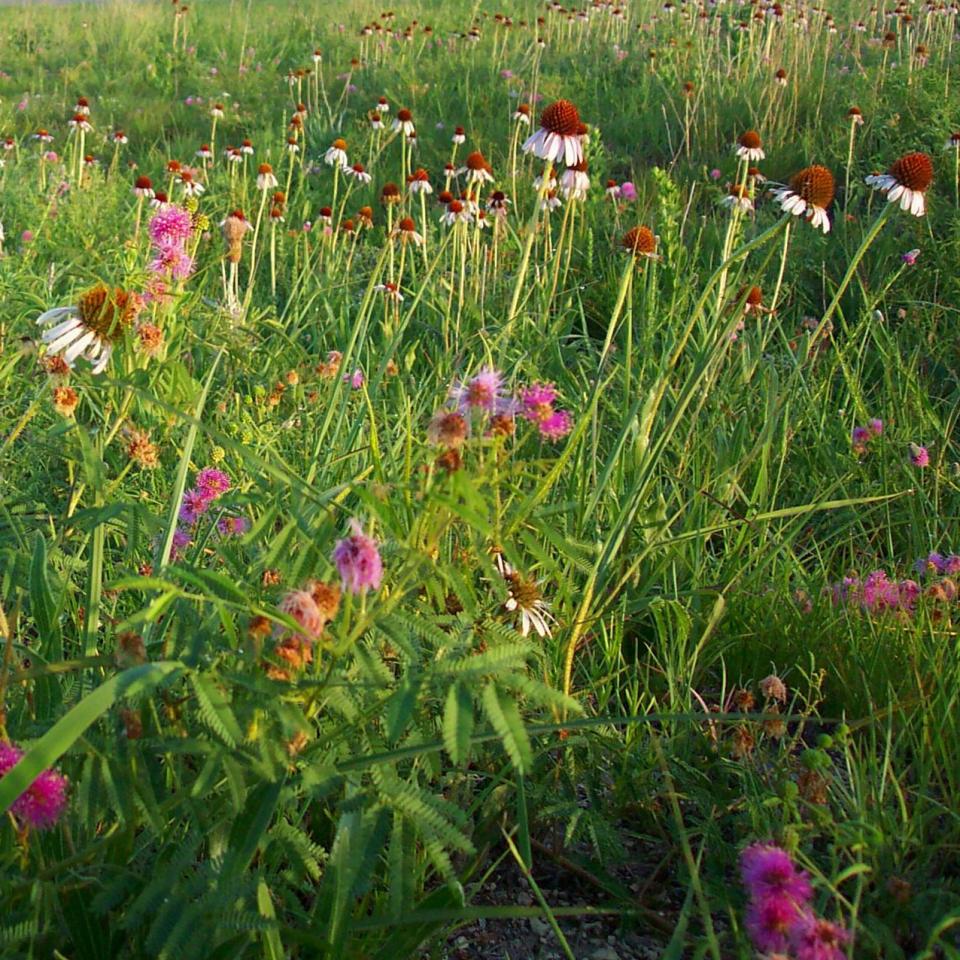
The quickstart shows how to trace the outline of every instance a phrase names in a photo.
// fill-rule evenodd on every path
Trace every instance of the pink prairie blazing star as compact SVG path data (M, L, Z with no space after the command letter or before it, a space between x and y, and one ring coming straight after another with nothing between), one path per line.
M11 811L19 820L36 829L48 829L55 825L62 815L66 807L68 782L67 778L55 771L49 769L40 773L36 780L12 803ZM11 743L0 742L0 777L2 777L20 761L24 754L23 750Z
M151 219L148 228L151 240L158 246L170 244L182 245L191 237L193 228L191 217L188 211L173 204L169 204L162 210L157 212Z
M382 577L382 563L377 543L374 539L365 535L359 520L353 519L350 523L352 534L336 543L332 557L342 581L344 589L354 594L363 593L367 588L379 589Z

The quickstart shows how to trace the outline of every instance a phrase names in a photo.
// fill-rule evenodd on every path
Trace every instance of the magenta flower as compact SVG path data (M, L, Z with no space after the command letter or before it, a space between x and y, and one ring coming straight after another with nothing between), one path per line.
M231 481L227 474L220 470L212 467L207 467L199 472L195 481L195 488L207 501L214 501L231 489Z
M929 464L929 454L926 447L910 443L910 461L913 466L920 468L926 468Z
M635 201L637 198L637 192L634 183L631 181L624 181L620 186L620 198L626 201Z
M193 259L179 244L165 243L156 247L156 255L148 266L150 272L156 274L166 274L176 280L183 280L188 278L193 271L194 263Z
M535 383L522 389L520 395L520 401L522 405L521 415L532 422L538 422L544 419L543 413L545 409L549 408L557 398L558 394L553 384L547 383Z
M365 381L365 377L361 369L357 367L352 374L345 374L342 381L350 383L353 390L361 389L364 385Z
M485 367L469 381L454 383L450 395L465 416L477 410L492 415L515 412L516 405L513 400L503 395L503 376L493 367Z
M148 229L152 242L159 247L171 245L182 246L192 235L192 221L189 212L173 204L169 204L154 215L150 221Z
M903 263L909 266L915 265L920 254L920 249L915 248L900 255Z
M790 945L796 960L845 960L846 955L843 948L850 940L850 933L844 928L827 920L807 915L790 930Z
M742 880L752 898L759 899L782 895L787 895L795 904L804 905L809 901L812 895L812 889L807 874L797 869L788 853L777 845L758 843L748 847L741 853L740 864Z
M786 894L780 893L751 901L747 909L745 920L745 926L755 947L763 953L784 951L788 948L790 932L801 918L801 907Z
M541 437L553 441L560 440L571 432L573 424L573 416L566 410L556 410L547 418L539 422L538 426Z
M67 778L54 770L49 769L40 773L30 786L16 799L10 809L19 820L36 829L47 829L53 827L66 809L68 782ZM0 778L17 764L24 754L23 750L11 743L0 742Z
M945 559L943 573L950 575L954 575L960 572L960 556L952 554Z
M196 524L200 517L206 513L211 502L211 498L205 496L203 492L197 489L191 489L184 492L179 515L182 522L191 525Z
M867 428L873 436L879 437L883 431L884 424L882 420L878 418L873 418L868 421Z
M915 566L916 572L922 575L935 573L940 574L945 572L946 563L942 555L936 552L931 552L927 557L917 560Z
M179 527L174 530L168 561L172 562L177 562L192 544L192 537L188 532Z
M350 523L352 534L336 543L332 557L342 581L344 589L356 594L371 588L375 590L379 589L383 572L381 559L376 541L363 533L361 523L354 518Z
M239 537L246 533L249 529L250 525L246 517L229 517L221 517L217 524L217 529L221 536L226 537Z

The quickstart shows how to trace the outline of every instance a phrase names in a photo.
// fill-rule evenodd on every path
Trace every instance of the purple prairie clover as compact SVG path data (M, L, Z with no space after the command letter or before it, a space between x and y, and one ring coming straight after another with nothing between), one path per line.
M931 552L928 556L917 560L915 564L915 569L917 573L921 575L932 574L942 574L945 572L946 562L943 556L936 552Z
M224 472L214 467L208 467L201 470L197 475L195 482L195 489L209 501L213 501L229 491L232 485L229 476Z
M812 895L812 889L807 873L797 869L788 853L774 844L756 843L746 848L740 855L740 870L743 883L752 899L762 899L774 896L786 896L799 906L808 903Z
M871 418L867 424L867 428L874 437L878 437L882 434L884 426L883 420L876 418Z
M357 390L361 389L365 383L365 377L363 371L359 368L354 370L352 374L344 374L342 382L349 383L352 389Z
M923 469L929 465L929 453L926 447L911 443L909 447L910 452L909 457L910 463L915 467Z
M193 543L190 533L179 527L174 532L168 558L169 562L176 562L181 559L185 552Z
M332 557L342 581L344 589L355 594L364 592L368 588L379 589L383 571L377 542L372 538L364 534L360 522L354 518L350 523L352 534L336 543Z
M66 809L68 782L67 778L54 770L49 769L40 773L30 786L15 800L10 809L18 820L35 829L48 829L55 825ZM20 761L24 754L23 750L11 743L0 742L0 777L2 777Z

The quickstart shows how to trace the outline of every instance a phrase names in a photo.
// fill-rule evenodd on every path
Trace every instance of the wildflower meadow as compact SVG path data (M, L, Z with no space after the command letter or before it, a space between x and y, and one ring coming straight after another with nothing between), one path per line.
M2 6L0 34L0 956L26 959L578 960L959 960L960 941L960 443L960 6L953 0L549 0L405 0L388 10L364 0L112 0Z

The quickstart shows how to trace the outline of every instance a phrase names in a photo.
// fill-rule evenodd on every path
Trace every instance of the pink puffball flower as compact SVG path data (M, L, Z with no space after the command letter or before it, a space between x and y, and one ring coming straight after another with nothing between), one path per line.
M553 441L560 440L571 432L573 425L572 415L566 410L556 410L547 418L539 422L538 427L541 437Z
M867 422L867 428L873 436L879 436L882 434L884 425L882 419L874 418Z
M250 527L249 521L244 517L238 517L229 516L220 518L217 524L218 533L223 537L239 537L246 533Z
M284 596L278 607L281 612L291 617L299 626L302 632L296 635L297 639L304 643L311 644L322 634L325 621L310 592L303 590L293 590Z
M148 228L151 240L159 247L170 245L182 246L191 236L193 231L192 220L189 212L173 204L170 204L154 215L150 221Z
M801 918L801 907L787 895L781 893L752 901L748 906L745 918L745 926L756 949L763 952L784 951L789 947L789 933Z
M628 202L637 200L637 192L634 183L631 181L625 181L620 186L620 198Z
M201 470L197 475L195 482L195 489L209 501L215 500L230 490L232 485L229 476L222 471L212 467L208 467Z
M806 914L790 931L790 946L795 960L845 960L846 954L844 947L850 940L850 934L846 929L830 921Z
M545 419L552 411L551 406L557 398L558 394L554 385L549 383L535 383L521 390L520 399L522 406L522 416L533 422L539 422Z
M10 809L14 816L27 825L36 829L48 829L54 826L61 817L66 807L68 783L67 778L54 770L49 769L40 773L30 786L15 800ZM18 763L25 753L12 743L0 742L0 777L2 777Z
M914 266L918 259L921 251L917 248L915 248L902 254L901 255L901 261L908 266Z
M350 383L352 389L357 390L361 389L365 383L365 378L362 369L358 368L354 370L352 374L345 374L343 377L343 382Z
M374 590L379 589L383 573L382 562L376 541L363 533L359 520L353 519L350 523L352 534L336 543L332 557L343 584L344 589L354 594L361 593L370 587Z
M185 280L191 275L194 265L193 259L180 245L165 243L156 247L156 255L148 267L151 273L158 274L165 274L176 280Z
M475 411L479 411L492 415L515 412L515 402L503 395L503 376L493 367L486 367L468 381L454 384L451 390L450 396L465 415Z
M179 516L184 523L194 525L207 511L211 501L200 490L192 489L184 493Z
M912 465L918 468L924 468L928 466L930 461L929 453L926 447L910 443L910 454L909 458Z
M796 904L803 905L810 901L812 890L807 874L797 869L788 853L777 845L762 843L757 843L748 847L741 853L740 862L741 877L752 898L758 899L779 895L786 895Z

